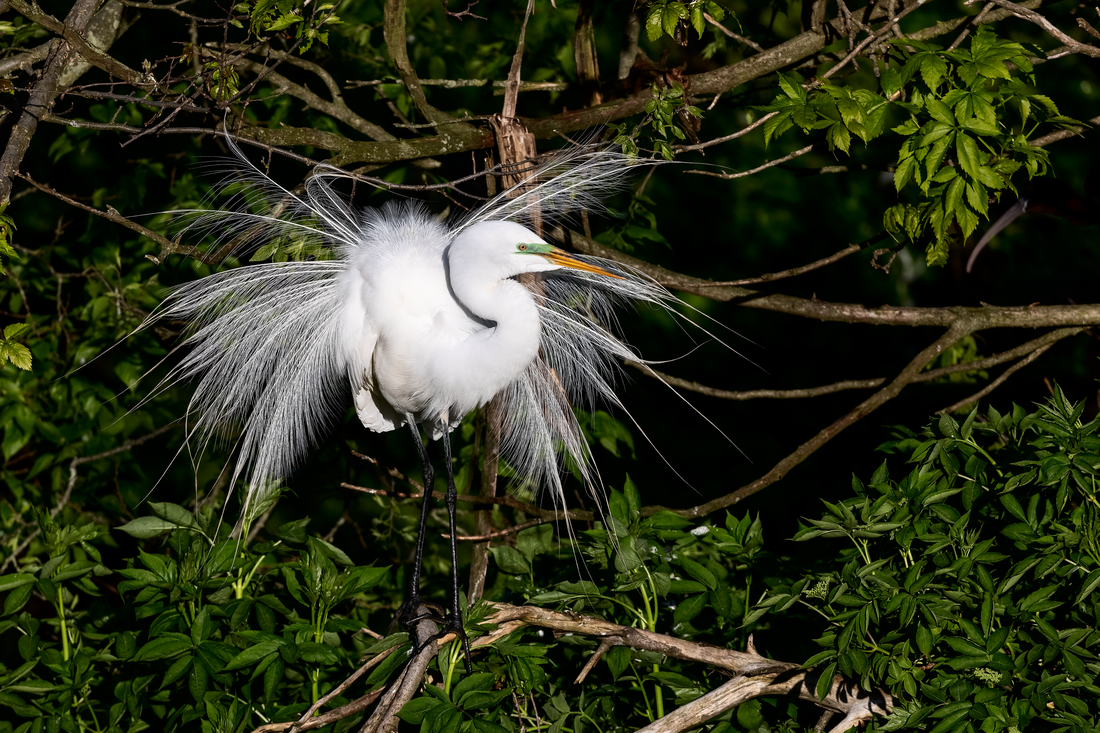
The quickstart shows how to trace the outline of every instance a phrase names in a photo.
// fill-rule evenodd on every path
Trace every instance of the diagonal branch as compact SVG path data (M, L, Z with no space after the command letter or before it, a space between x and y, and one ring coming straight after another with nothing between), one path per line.
M961 318L951 324L946 332L919 353L890 383L804 443L793 452L781 460L763 476L731 493L687 510L671 509L659 506L646 508L652 512L667 509L683 516L693 518L705 515L733 505L783 478L787 473L848 427L862 419L896 396L937 356L961 338L976 330L977 326L969 319Z
M71 9L63 24L48 16L65 40L56 41L51 47L50 56L44 71L31 92L25 106L12 129L0 161L0 206L9 203L12 187L12 178L18 172L25 154L36 131L39 120L42 115L50 112L60 91L59 81L73 53L73 44L69 37L74 37L85 43L79 34L88 24L98 5L98 0L78 0ZM12 7L22 13L24 4L21 0L13 0ZM27 7L28 12L43 16Z
M784 390L772 390L766 389L738 391L722 390L660 372L632 362L626 363L651 377L659 379L669 385L716 398L737 401L744 401L756 399L804 399L854 389L871 389L886 384L887 378L875 378L859 380L845 380L818 387ZM1058 341L1081 332L1081 326L1056 330L1006 351L981 359L947 366L921 373L913 379L913 383L927 382L957 373L984 369L1023 357L1033 358L1037 351L1041 353ZM972 401L988 394L991 389L967 400ZM998 378L993 387L1003 382L1003 378ZM1020 367L1014 365L1011 369L1015 370Z
M1075 52L1081 53L1096 58L1100 58L1100 48L1089 44L1082 43L1069 36L1040 14L1009 0L990 0L1013 14L1042 28L1050 35Z

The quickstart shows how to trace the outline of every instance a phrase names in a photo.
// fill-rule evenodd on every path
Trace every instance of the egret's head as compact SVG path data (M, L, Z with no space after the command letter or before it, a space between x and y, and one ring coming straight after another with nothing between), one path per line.
M537 255L556 267L566 268L583 271L620 279L619 276L601 267L584 261L558 248L541 241L535 242L520 242L515 245L516 254Z
M509 221L487 221L470 226L455 238L449 249L448 258L451 271L477 272L492 279L502 279L525 273L548 272L565 268L615 278L619 276L597 265L585 261L545 242L532 231L518 223Z

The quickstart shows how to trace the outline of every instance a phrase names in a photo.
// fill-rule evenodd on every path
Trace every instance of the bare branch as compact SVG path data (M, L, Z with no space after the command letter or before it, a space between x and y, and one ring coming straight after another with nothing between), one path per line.
M556 631L595 637L601 640L601 648L622 645L687 661L698 662L733 672L735 678L707 696L681 707L643 729L649 731L681 731L693 727L743 701L762 696L774 695L795 696L831 711L844 714L849 728L857 720L869 720L872 714L887 714L895 702L888 693L861 691L839 675L835 677L825 698L817 698L815 691L819 672L800 670L800 665L765 658L754 651L740 652L612 623L596 617L562 613L536 607L493 604L496 611L486 622L498 625L498 630L473 642L474 649L485 646L523 626L535 626ZM848 729L838 726L833 729L840 732Z
M812 144L801 149L791 153L783 157L769 162L748 171L733 173L720 173L712 171L698 170L687 170L686 173L710 176L720 178L726 180L731 180L746 177L755 174L764 170L781 164L806 154L813 150L814 145Z
M704 17L707 22L719 29L722 33L738 42L748 46L761 53L764 49L761 45L728 29L715 19L708 13L703 13Z
M771 112L742 129L732 134L711 140L690 145L677 145L673 146L674 151L681 152L699 150L726 142L740 137L754 130L765 123L769 119L775 116L778 112Z
M50 15L36 11L37 4L30 4L24 0L9 0L8 4L23 16L56 33L81 56L90 63L117 78L139 87L154 86L155 81L146 75L132 69L90 45L80 34L79 29L84 26L71 23L67 17L65 24Z
M790 471L845 429L868 415L896 396L919 374L921 370L945 349L977 328L973 323L961 319L951 325L946 332L919 353L890 383L800 446L793 452L781 460L763 476L731 493L687 510L667 509L689 518L699 517L733 505L783 478ZM653 512L668 508L658 506L646 508Z
M711 387L660 372L633 362L626 363L651 377L659 379L672 386L717 398L738 401L757 399L804 399L854 389L869 389L881 386L887 382L887 378L877 378L858 380L846 380L822 386L802 389L731 391ZM981 359L947 366L921 373L913 379L912 383L921 383L943 378L952 374L986 369L1031 354L1037 350L1044 351L1058 341L1081 332L1083 328L1073 327L1054 331L1009 350ZM986 396L987 391L978 396Z
M824 321L892 325L948 327L962 318L972 323L977 330L1001 327L1026 328L1084 326L1100 324L1100 304L1091 305L942 307L904 307L886 306L870 307L859 304L837 303L778 294L767 294L739 287L719 285L715 282L684 275L630 256L600 244L573 230L565 230L567 242L576 250L620 262L641 271L668 288L696 294L720 301L735 301L746 307L785 313Z
M937 414L950 413L979 400L993 391L1017 371L1034 361L1054 344L1048 344L1034 351L1007 369L998 377L984 388L972 395L938 411Z
M1040 14L1023 6L1008 0L990 0L1015 15L1032 23L1042 28L1050 35L1075 52L1081 53L1096 58L1100 58L1100 48L1092 45L1079 42L1066 34Z
M73 44L67 36L78 38L84 43L79 34L88 24L98 5L98 0L78 0L72 7L63 24L41 13L36 13L21 0L12 0L11 6L29 18L24 9L36 16L41 16L44 21L50 21L65 38L51 45L51 57L29 96L27 102L12 129L0 160L0 206L6 205L10 200L13 176L17 174L25 154L36 131L40 116L50 111L60 91L59 81L73 53Z

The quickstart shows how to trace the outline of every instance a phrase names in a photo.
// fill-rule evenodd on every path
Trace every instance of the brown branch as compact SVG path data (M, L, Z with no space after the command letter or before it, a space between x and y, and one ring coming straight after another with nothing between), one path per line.
M840 676L835 677L825 698L817 698L815 691L819 672L800 670L800 665L768 659L758 654L754 648L741 652L616 624L597 617L563 613L531 606L516 606L492 603L496 610L485 622L498 625L498 630L473 642L475 648L485 646L523 626L534 626L563 632L595 637L601 640L600 648L621 645L683 660L702 663L735 673L735 678L718 690L729 690L732 682L751 683L752 694L743 696L730 704L765 695L791 695L813 703L825 709L844 714L846 727L835 726L834 731L842 732L855 724L854 720L868 720L872 714L887 714L895 702L888 693L862 691ZM684 724L699 715L701 710L710 708L715 697L705 703L685 705L643 729L651 731L680 731L692 727L724 711L727 707L691 724Z
M821 78L829 78L849 63L869 45L882 39L889 34L897 23L912 11L923 5L923 0L916 2L911 2L909 6L904 8L879 29L853 48L847 56L823 74Z
M17 173L17 177L21 178L39 190L52 196L74 207L88 212L123 226L155 241L160 244L162 248L159 258L153 260L158 263L171 254L181 254L192 257L204 263L216 261L208 255L195 247L182 245L125 217L108 204L108 211L103 211L80 202L34 180L27 174Z
M1059 29L1042 15L1019 4L1006 0L990 0L1011 13L1040 27L1053 37L1062 43L1074 52L1081 53L1096 58L1100 58L1100 47L1095 46L1077 41Z
M704 13L703 16L706 21L718 29L728 37L733 39L738 42L748 46L761 53L765 49L759 44L728 29L715 19L708 13Z
M781 158L770 161L762 165L747 171L735 173L720 173L712 171L696 170L693 169L685 171L686 173L710 176L726 180L731 180L750 176L769 168L779 165L806 154L813 150L815 145L811 144L787 155Z
M540 518L512 526L505 529L472 536L457 535L455 539L463 541L486 542L489 540L514 534L531 527L541 525L553 520ZM445 539L451 539L450 535L442 532L441 536Z
M615 646L615 642L611 639L604 637L601 641L596 651L594 652L573 682L574 685L581 684L587 676L608 650Z
M1082 17L1078 17L1077 20L1078 26L1094 37L1100 40L1100 32L1090 24Z
M458 502L477 505L492 504L506 506L535 516L542 520L549 521L571 520L576 521L591 521L596 518L592 511L570 510L549 510L519 501L510 496L496 497L490 497L460 494L456 497ZM373 495L404 499L422 499L423 493L406 493L358 486L350 483L343 482L338 484L343 488ZM432 498L441 501L445 498L445 493L438 491L432 491ZM415 485L419 486L416 482L409 480Z
M363 709L383 693L382 688L371 692L352 703L331 711L328 716L338 712L345 713L324 723L319 722L322 717L314 718L315 713L332 699L339 695L361 676L402 647L394 646L374 656L328 693L319 699L301 716L297 722L282 725L295 731L303 731L319 727ZM352 705L356 705L357 709L345 712L345 709Z
M77 468L81 465L122 453L140 445L149 440L162 434L175 427L174 422L137 438L131 439L112 449L91 455L74 457L69 463L69 479L64 492L50 512L50 517L55 518L68 505L77 480ZM21 555L39 535L42 530L36 529L21 543L16 547L0 566L0 574Z
M875 378L859 380L846 380L818 387L784 390L757 390L737 391L723 390L667 374L633 362L625 362L630 366L669 385L720 399L743 401L755 399L799 399L810 398L852 389L869 389L881 386L887 382L887 378ZM1007 351L977 360L947 366L921 373L913 379L912 383L922 383L942 378L955 373L975 371L991 367L1029 355L1037 350L1044 351L1059 340L1080 333L1083 329L1078 326L1053 331Z
M477 466L479 452L481 460L480 485L479 496L483 498L495 498L497 492L501 428L501 401L495 397L482 410L480 414L484 426L482 442L480 446L475 442L475 455L472 465ZM483 597L489 564L489 541L492 537L492 510L491 505L475 514L475 533L484 538L472 548L467 596L470 603L475 603Z
M385 0L383 25L385 43L397 72L403 81L416 107L429 121L437 123L448 123L447 132L448 136L468 137L473 128L466 123L453 124L455 119L431 105L427 100L425 94L409 59L407 48L406 15L406 7L405 0Z
M265 81L271 85L277 93L290 95L304 102L310 107L332 117L374 140L387 142L397 140L395 136L357 114L344 104L341 97L335 96L333 101L326 100L302 85L296 84L277 72L271 71L263 65L246 58L238 58L228 63L256 74L266 71Z
M154 86L156 81L149 76L132 69L106 54L94 48L80 33L88 19L84 18L81 24L71 21L76 11L91 13L99 3L76 3L64 23L50 15L36 10L38 3L29 3L25 0L8 0L8 4L23 16L60 36L69 47L91 64L113 76L136 86Z
M1086 131L1086 127L1076 126L1072 126L1069 128L1052 132L1028 142L1031 147L1043 147L1049 144L1081 134ZM1088 125L1093 127L1100 126L1100 115L1086 121Z
M719 301L735 301L743 306L825 321L882 325L926 326L948 327L962 319L973 324L975 330L1003 327L1024 328L1086 326L1100 324L1100 304L1045 306L912 307L886 306L871 307L860 304L838 303L779 294L768 294L744 288L721 285L715 282L675 272L639 259L600 244L575 231L566 230L566 239L573 248L583 253L603 257L631 266L668 288L704 296Z
M1034 351L1007 369L998 377L985 387L974 394L949 406L938 411L937 414L950 413L979 400L989 394L1004 382L1014 373L1034 361L1054 344L1048 344Z
M73 45L68 36L80 38L79 34L88 24L98 5L98 0L78 0L72 7L63 25L51 17L34 11L21 0L12 0L10 5L29 18L27 12L50 20L65 39L57 41L51 46L49 60L12 129L0 160L0 206L6 205L10 200L13 178L18 172L25 154L36 131L40 116L51 110L60 91L59 80L73 54Z
M739 286L769 283L801 275L825 267L881 241L888 235L884 232L861 243L851 245L831 255L808 264L772 273L766 273L757 277L733 281L715 282L710 287Z
M690 145L677 145L673 146L673 150L677 152L682 152L699 150L726 142L740 137L754 130L762 125L769 119L775 116L778 112L771 112L742 129L732 134L711 140Z
M4 59L0 60L0 77L6 78L18 71L29 72L33 65L42 61L47 58L55 44L53 39L23 53Z
M696 518L731 506L752 495L783 478L787 473L848 427L862 419L899 394L903 388L913 381L923 368L948 347L977 328L974 323L966 319L960 319L950 325L947 331L919 353L891 382L800 446L790 454L782 459L763 476L731 493L686 510L658 506L646 508L651 512L668 510L689 518Z
M430 661L437 655L441 641L436 639L439 629L437 624L431 620L433 616L427 607L421 606L416 610L422 619L415 626L414 633L418 646L422 646L419 652L408 662L396 681L392 684L379 702L375 710L360 730L360 733L389 733L396 730L398 723L397 715L403 707L421 687Z

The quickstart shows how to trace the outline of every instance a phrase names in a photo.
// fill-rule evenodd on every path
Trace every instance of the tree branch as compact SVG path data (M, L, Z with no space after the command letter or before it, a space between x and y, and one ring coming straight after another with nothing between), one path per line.
M473 641L472 648L486 646L524 626L532 626L601 639L601 648L619 645L707 665L732 672L735 678L711 693L670 713L641 730L650 731L681 731L693 727L743 701L757 697L774 695L795 696L825 709L844 714L844 727L836 726L833 730L840 733L855 724L854 720L869 720L873 714L885 714L894 706L893 698L887 693L862 691L839 675L834 677L828 696L819 699L815 692L819 672L800 670L801 665L764 658L752 648L745 653L616 624L597 617L555 611L531 606L513 606L499 603L491 605L497 610L485 622L499 625L497 631Z
M990 0L992 2L1013 14L1042 28L1050 35L1068 47L1074 52L1081 53L1096 58L1100 58L1100 48L1092 45L1079 42L1066 34L1055 26L1041 14L1009 0ZM967 0L971 3L975 0Z
M660 506L646 507L652 512L668 510L689 518L699 517L733 505L781 479L791 470L845 429L868 415L899 394L904 387L910 383L928 363L959 339L975 330L976 326L966 319L960 319L949 327L947 331L919 353L890 383L800 446L793 452L781 460L763 476L731 493L687 510L679 510Z
M10 200L13 176L17 173L42 115L50 111L60 91L59 80L72 54L73 44L69 36L84 40L78 35L88 24L98 5L98 0L76 0L63 25L51 17L36 13L21 0L12 0L11 6L25 15L24 6L27 11L51 21L65 40L55 42L51 47L51 56L44 71L31 92L25 106L12 129L0 161L0 206L6 205Z
M846 380L818 387L786 390L760 390L732 391L715 388L660 372L633 362L626 363L651 377L662 380L668 385L717 398L738 401L757 399L804 399L852 389L869 389L881 386L887 382L887 378L875 378L859 380ZM1061 339L1080 333L1083 329L1079 327L1071 327L1050 332L1010 350L981 359L947 366L921 373L913 379L913 383L927 382L957 373L981 370L1032 354L1037 351L1042 352ZM990 392L984 391L972 400L984 396Z

